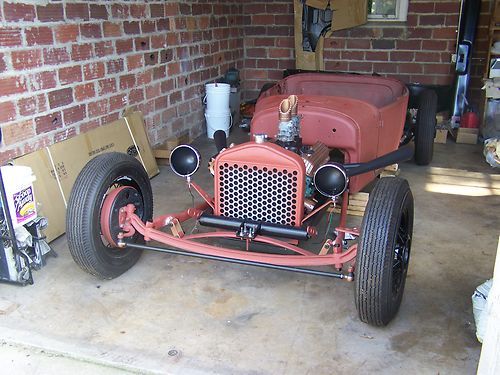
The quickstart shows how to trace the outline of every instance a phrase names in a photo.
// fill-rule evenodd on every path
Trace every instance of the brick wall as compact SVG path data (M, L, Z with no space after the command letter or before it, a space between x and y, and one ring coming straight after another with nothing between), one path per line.
M62 140L117 119L126 108L134 107L144 112L150 141L154 144L186 128L192 128L193 136L203 132L202 109L200 103L204 83L221 75L230 67L242 68L243 34L240 1L165 1L84 1L64 0L56 2L26 1L0 1L0 123L4 139L0 147L0 162Z
M371 23L347 30L338 31L325 41L324 57L326 70L366 73L377 73L398 78L406 82L418 82L426 84L448 84L452 82L454 68L450 61L456 45L456 29L458 24L460 0L445 1L410 0L407 22L401 23ZM249 2L243 6L245 30L245 85L247 98L255 97L263 84L280 78L283 69L295 67L294 53L293 0ZM478 39L474 55L473 68L474 77L472 81L475 99L477 98L487 45L486 41L490 10L494 0L483 0Z

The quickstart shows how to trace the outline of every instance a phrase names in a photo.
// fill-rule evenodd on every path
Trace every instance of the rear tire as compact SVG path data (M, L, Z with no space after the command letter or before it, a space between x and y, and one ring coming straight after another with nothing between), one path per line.
M128 248L115 248L103 238L101 227L101 211L105 197L113 189L123 186L133 187L139 194L139 199L142 199L141 211L137 213L143 221L151 221L153 208L152 190L148 176L142 165L134 158L126 154L113 152L100 155L89 161L79 174L73 187L68 204L66 226L66 230L69 249L74 260L83 270L95 276L105 279L112 279L122 274L134 265L138 260L141 254L140 250ZM135 235L131 240L140 241L140 235Z
M388 324L395 316L400 306L403 294L410 255L413 221L413 197L407 181L396 177L387 177L379 180L370 195L363 219L359 241L356 261L355 288L355 301L359 316L363 322L376 326L383 326Z
M437 95L434 90L425 90L418 96L418 103L415 136L415 161L417 165L428 165L432 160L435 134L437 103L438 100Z

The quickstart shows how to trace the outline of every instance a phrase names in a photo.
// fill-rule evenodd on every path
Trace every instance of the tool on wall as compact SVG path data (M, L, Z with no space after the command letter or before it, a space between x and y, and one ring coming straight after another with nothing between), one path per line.
M329 37L332 32L361 25L367 22L367 0L294 0L295 28L296 69L317 70L321 71L325 70L323 55L324 43L325 38Z
M456 76L454 86L452 122L452 127L458 127L460 123L460 119L466 108L466 98L470 77L472 57L473 47L480 12L481 0L462 0L460 12L457 40L455 70Z

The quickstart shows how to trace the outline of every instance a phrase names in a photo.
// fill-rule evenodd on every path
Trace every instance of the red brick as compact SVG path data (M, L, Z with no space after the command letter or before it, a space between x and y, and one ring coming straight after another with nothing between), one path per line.
M57 108L60 107L65 106L73 102L73 89L69 87L67 88L61 89L50 92L48 94L49 105L51 109Z
M397 71L397 64L394 64L386 62L387 63L374 63L373 66L373 72L378 73L396 73Z
M80 65L75 66L67 67L59 69L58 74L61 85L63 85L76 82L81 82L82 80L82 70Z
M420 15L419 18L419 25L422 26L439 26L444 25L445 21L445 16L441 15Z
M389 59L389 53L387 52L382 52L376 51L374 52L370 51L366 51L365 56L366 60L369 61L388 61Z
M449 28L441 28L433 29L432 34L433 39L455 39L457 34L456 33L456 29L451 27L452 28L448 27Z
M50 114L42 116L35 118L36 134L40 134L52 131L62 127L62 116L61 112L55 112Z
M350 71L363 72L372 72L373 70L373 66L371 62L366 62L350 61L349 64L349 69Z
M100 95L104 95L117 92L116 91L117 86L116 84L116 80L113 78L109 78L98 81L98 94Z
M29 46L40 45L44 45L53 44L53 36L52 29L48 27L34 27L25 29L26 41Z
M445 41L427 40L423 40L422 43L422 50L432 50L441 51L446 50L447 46L447 42Z
M379 39L377 40L372 40L372 48L375 49L394 49L395 47L395 40Z
M94 86L94 83L87 83L75 87L74 90L75 99L78 101L83 101L87 99L95 97L96 94Z
M38 111L37 105L37 101L36 97L32 96L31 96L27 98L19 99L17 102L17 107L19 110L19 114L22 116L28 116L36 114Z
M82 104L83 105L79 105L63 110L63 117L65 126L71 125L72 124L83 120L86 116L86 106Z
M42 50L22 50L20 51L13 51L11 54L12 61L12 65L15 70L25 70L34 68L39 67L43 65L42 56Z
M426 74L430 74L434 75L439 74L449 74L451 73L453 69L451 64L424 64L424 73Z
M179 14L179 4L177 3L166 3L165 6L165 15L168 16L175 16Z
M435 13L454 13L458 14L460 10L460 6L459 2L455 1L456 2L452 2L448 1L450 2L436 2L435 5Z
M85 81L90 80L96 79L103 78L105 74L105 64L102 62L93 62L83 66L83 76Z
M410 29L409 27L408 31L407 36L410 39L431 39L432 33L433 28L416 28Z
M0 27L0 46L5 47L19 46L22 44L21 29L17 28L13 28L5 27L1 26L3 27Z
M133 39L124 39L120 40L117 40L116 43L116 53L120 55L125 53L133 51Z
M423 64L411 63L407 64L401 63L399 64L398 65L398 69L399 73L409 74L421 73L423 72L422 65Z
M361 39L348 39L346 42L346 48L349 49L370 49L370 42L369 40Z
M90 44L83 44L81 45L72 45L72 49L71 54L72 60L77 61L87 60L91 58L92 58L92 45Z
M364 52L360 51L352 51L346 50L348 51L341 51L341 59L344 60L363 60L364 58Z
M392 51L390 54L390 60L393 61L399 62L400 61L406 62L413 61L414 59L414 52L398 51Z
M130 7L130 13L131 17L136 18L145 18L147 13L147 6L144 4L131 4Z
M4 72L6 69L6 64L4 58L5 55L2 53L0 53L0 73Z
M70 20L75 19L85 20L85 21L89 20L89 8L88 4L82 3L68 3L65 5L66 11L66 18Z
M29 76L30 80L30 86L33 91L37 91L42 90L49 89L53 88L57 86L56 75L55 71L45 71L43 72L35 73Z
M144 61L146 66L150 66L158 64L158 52L149 52L144 54Z
M270 58L290 58L292 54L292 50L291 49L279 48L270 48L268 53Z
M434 11L434 2L426 3L421 3L413 1L409 1L408 13L433 13Z
M126 94L120 94L118 95L112 96L109 100L110 111L115 111L122 108L126 106L127 102Z
M111 13L113 18L120 18L124 19L128 18L130 14L130 10L128 5L122 4L112 4L111 7Z
M120 89L123 90L133 88L136 84L135 74L129 74L127 75L120 76L119 81L120 79Z
M100 121L101 124L104 125L108 124L117 120L120 118L120 114L117 112L113 113L111 113L101 118Z
M142 67L144 63L143 62L143 55L141 54L135 54L137 55L133 55L127 56L127 67L128 71L133 71L131 70L137 69Z
M141 73L138 73L136 77L136 82L137 86L145 85L149 84L152 80L152 75L153 77L152 70L150 69L146 71Z
M110 22L107 21L103 23L103 28L104 36L107 37L117 37L122 35L121 25L120 23Z
M10 3L8 2L3 2L4 17L6 21L34 21L36 16L35 11L35 7L32 5L15 2Z
M107 72L107 74L112 74L122 72L124 69L124 63L123 59L119 58L121 59L110 60L106 62Z
M144 100L144 90L141 88L138 88L130 90L128 97L128 103L131 104L135 104Z
M151 48L154 49L158 49L166 47L166 38L164 34L160 35L155 35L151 36Z
M150 43L149 38L145 37L141 38L135 38L134 40L135 50L138 51L145 50L149 50L150 48Z
M78 25L74 24L60 24L62 25L57 25L55 29L55 36L56 42L61 43L76 42L78 38L79 34L79 30Z
M16 117L16 108L14 104L15 103L8 101L10 102L6 102L0 103L0 122L8 122L14 120Z
M430 52L416 52L415 55L415 61L420 62L440 62L440 54L435 52L434 53Z
M62 21L64 18L64 12L62 4L50 4L43 6L36 6L37 12L38 20L42 22L49 22Z
M126 35L140 34L140 23L137 21L125 21L123 24L124 31Z
M10 160L22 155L22 151L19 147L12 149L6 149L2 147L1 149L0 147L0 163L3 164L7 163Z
M96 57L103 57L109 55L114 54L114 49L113 42L111 41L106 41L104 42L95 43L94 45L94 49Z
M109 110L109 104L108 99L104 99L98 101L89 103L88 106L88 115L90 118L105 115Z
M142 21L141 24L141 31L143 34L148 33L154 33L156 29L156 23L153 21L149 21L149 20L147 21Z
M12 145L19 142L28 140L34 136L35 136L35 133L32 120L28 120L5 126L2 129L3 139L3 143L7 146Z
M102 36L101 25L98 23L86 23L80 25L80 33L82 37L92 39L101 38Z
M90 5L90 18L97 19L107 20L108 18L108 12L105 5L91 4Z
M72 127L73 128L67 128L57 132L54 135L54 143L57 143L73 137L76 135L76 128Z
M163 4L151 4L150 7L150 13L152 18L157 18L164 17L165 15L165 5Z
M70 56L66 49L64 48L51 48L49 49L44 49L43 51L44 63L46 65L55 65L63 63L70 61Z
M421 49L422 41L420 40L397 40L396 43L396 49L399 50L410 50L412 51Z

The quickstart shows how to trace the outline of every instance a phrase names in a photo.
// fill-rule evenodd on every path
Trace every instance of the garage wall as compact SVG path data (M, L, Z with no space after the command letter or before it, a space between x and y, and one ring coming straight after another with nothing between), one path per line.
M0 2L0 124L4 138L0 148L0 161L30 152L117 119L126 108L134 107L144 112L151 143L155 144L172 134L191 127L194 137L202 131L202 111L200 103L204 83L220 76L230 67L241 68L243 53L243 34L240 1L235 1L85 1L24 1Z
M428 84L448 84L452 82L453 74L453 66L450 61L455 48L460 5L460 0L446 1L410 0L407 22L399 23L388 22L371 23L351 29L338 31L326 40L324 53L326 70L366 73L377 73L398 78L406 82L418 82ZM254 1L243 6L245 30L245 85L247 98L255 97L263 84L280 78L282 69L294 68L293 0L282 0L280 1ZM483 0L479 32L474 55L474 72L473 87L476 91L480 87L487 47L487 31L492 0Z

